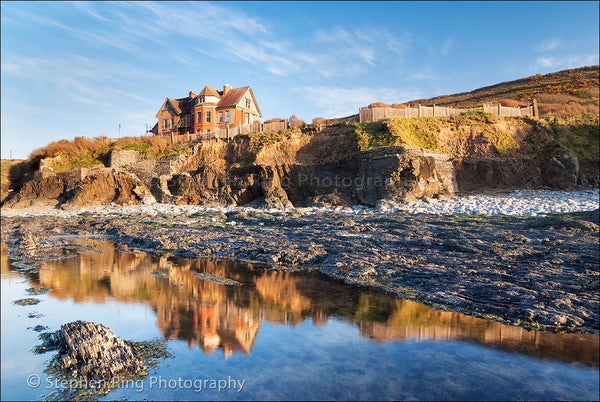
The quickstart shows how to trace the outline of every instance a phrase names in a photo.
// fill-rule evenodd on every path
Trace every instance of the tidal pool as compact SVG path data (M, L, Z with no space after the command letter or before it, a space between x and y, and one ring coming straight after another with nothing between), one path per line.
M329 279L316 272L284 272L233 262L182 259L170 256L157 257L137 250L126 250L105 239L73 239L75 247L58 251L70 257L46 263L34 270L12 264L3 246L2 261L1 365L2 400L38 400L56 397L57 388L65 387L44 371L54 352L36 354L31 350L40 343L39 332L56 330L69 321L84 320L105 324L120 338L137 341L163 338L173 356L160 361L143 380L127 383L99 399L142 400L308 400L599 400L599 337L594 335L534 332L453 312L438 311L417 303ZM41 301L37 304L16 305L14 301L31 297Z

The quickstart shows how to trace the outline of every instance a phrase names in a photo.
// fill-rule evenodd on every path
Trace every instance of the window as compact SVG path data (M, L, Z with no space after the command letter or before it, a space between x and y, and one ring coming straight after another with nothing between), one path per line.
M173 128L174 126L174 120L172 117L170 120L170 128Z
M205 113L206 117L206 122L211 122L211 113L210 111L206 111Z
M165 119L164 122L163 128L166 130L167 129L168 121L169 120Z
M197 123L201 123L202 122L201 117L202 112L198 112L197 115Z
M219 112L219 122L222 123L223 121L223 112Z
M247 99L245 99L246 103L246 108L250 109L249 108L251 107L251 100Z
M229 122L230 118L230 112L228 111L226 111L226 115L225 120L227 122Z
M250 115L251 114L247 113L245 115L245 120L246 124L250 124Z

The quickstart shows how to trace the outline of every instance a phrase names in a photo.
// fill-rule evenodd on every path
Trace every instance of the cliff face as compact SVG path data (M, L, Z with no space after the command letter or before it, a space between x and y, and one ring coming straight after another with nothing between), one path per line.
M154 178L150 189L159 202L173 202L178 204L245 205L280 207L319 205L338 205L347 206L362 204L373 206L383 199L400 201L414 196L453 196L456 191L451 164L448 155L431 153L416 149L393 147L364 152L360 152L352 136L353 126L338 126L328 132L322 132L314 136L297 133L271 145L265 145L254 153L247 138L239 138L229 144L219 143L203 143L185 166L196 168Z
M47 160L34 179L7 195L2 207L17 208L37 206L52 206L74 208L111 202L121 204L153 202L215 206L246 206L264 207L377 205L388 202L401 202L417 197L445 198L463 192L533 188L571 189L598 185L598 165L585 162L582 167L577 156L559 149L542 154L534 150L547 148L553 141L548 127L533 121L500 121L493 124L471 126L449 123L435 129L440 153L406 145L406 127L391 127L387 141L397 141L361 152L354 124L342 124L328 127L319 133L303 133L297 130L275 139L240 136L229 142L204 141L190 147L178 155L160 158L145 158L133 151L113 151L109 166L55 173Z

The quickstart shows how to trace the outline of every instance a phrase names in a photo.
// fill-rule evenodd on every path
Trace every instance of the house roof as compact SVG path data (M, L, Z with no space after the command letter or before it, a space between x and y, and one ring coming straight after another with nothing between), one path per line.
M231 89L222 97L222 93L209 86L205 86L203 90L197 96L174 99L167 97L159 112L165 108L167 103L171 104L178 115L192 113L194 112L194 108L199 102L199 96L212 96L220 98L217 104L217 108L225 108L234 107L244 98L245 94L249 91L255 106L260 116L261 113L251 88L250 86Z
M221 98L221 96L219 92L214 88L211 87L207 85L207 86L203 87L205 88L197 95L202 96L214 96L218 98Z
M248 90L249 86L238 88L229 90L220 100L217 106L218 108L225 107L234 107L243 97Z
M197 104L198 100L197 98L191 98L188 97L184 98L174 99L166 98L172 103L178 114L182 114L193 113L193 107Z
M165 103L165 105L167 101L173 106L177 113L181 113L182 111L180 107L180 103L178 98L177 100L171 98L167 98Z
M243 99L245 94L249 91L253 101L259 114L261 114L259 109L250 86L241 87L229 90L220 100L217 105L217 108L223 108L234 107Z

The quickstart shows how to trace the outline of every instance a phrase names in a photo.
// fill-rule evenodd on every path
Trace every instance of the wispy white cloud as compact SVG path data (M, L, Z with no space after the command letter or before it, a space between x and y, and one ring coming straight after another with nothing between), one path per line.
M173 4L160 2L137 2L132 4L141 12L138 16L152 23L154 27L164 32L174 32L182 35L218 39L222 37L228 38L233 33L250 36L269 33L269 28L267 24L242 12L204 2L200 3Z
M112 47L131 52L140 52L143 50L140 47L135 45L118 33L107 34L106 32L95 33L90 30L79 29L69 25L67 25L51 18L22 10L18 10L17 13L30 22L33 23L54 27L62 30L93 45L103 44L109 47Z
M76 1L78 2L73 2L73 6L78 9L100 21L108 22L111 20L110 19L103 16L95 9L93 2L87 1Z
M377 66L380 61L389 59L391 54L396 58L403 56L410 45L410 36L407 32L399 36L392 35L386 28L365 26L350 30L337 26L329 30L317 30L312 37L317 44L322 44L322 47L315 46L311 51L315 54L319 54L323 62L329 66L328 76L355 74L364 73L371 67Z
M439 76L434 73L430 71L424 71L422 72L417 72L410 75L409 76L412 80L421 81L429 81L438 80Z
M422 94L417 90L399 90L391 88L370 88L366 87L350 88L344 88L324 86L317 86L315 87L306 87L296 88L295 91L299 93L318 108L323 111L323 117L329 118L345 116L359 113L359 108L375 102L394 103L401 103L413 99L422 98Z
M84 17L99 22L84 29L61 19L58 14L38 13L33 9L21 12L23 18L38 24L42 24L60 29L94 47L113 48L151 60L159 54L162 60L172 59L189 66L202 65L201 55L210 55L213 59L247 63L268 73L284 77L289 77L300 74L317 78L327 78L359 75L375 68L385 59L402 57L410 43L410 34L393 35L383 27L373 26L360 26L348 29L339 26L307 33L310 40L300 40L281 37L271 24L258 16L248 14L227 4L162 2L117 2L108 4L101 2L77 2L75 8ZM191 53L181 44L195 42Z
M538 44L533 48L537 52L547 52L556 50L561 46L562 42L560 39L556 38L551 38L543 41Z
M449 38L446 38L441 46L438 50L439 54L443 56L447 56L455 45L454 41L453 39L448 37Z
M537 64L543 67L551 67L555 65L556 63L555 59L551 57L547 57L543 58L538 58L537 60Z
M599 54L590 54L588 55L567 55L559 57L541 57L537 58L535 64L531 68L531 70L535 70L541 67L547 68L560 69L575 68L585 66L594 65L599 63Z
M113 62L107 62L73 54L68 54L51 59L45 59L14 55L8 55L9 62L3 62L1 66L2 74L9 78L13 76L22 78L35 77L36 82L42 82L47 87L60 93L61 98L77 103L100 106L114 105L126 99L141 104L148 104L149 100L143 96L139 96L129 83L135 78L157 79L155 75L145 70Z

